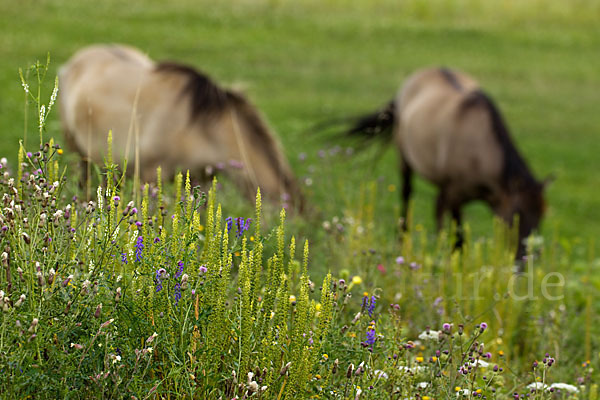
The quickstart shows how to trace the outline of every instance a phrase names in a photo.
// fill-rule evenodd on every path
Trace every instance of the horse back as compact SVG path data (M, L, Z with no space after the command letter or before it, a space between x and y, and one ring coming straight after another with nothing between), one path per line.
M398 119L395 136L401 155L411 167L427 179L439 185L452 183L464 187L463 191L469 192L474 187L494 185L502 169L502 151L494 134L489 111L485 106L471 101L473 94L480 90L479 85L474 79L462 73L442 68L434 68L419 71L410 77L397 95L396 102Z
M197 142L199 138L190 136L190 114L189 99L182 95L187 81L181 74L158 71L154 62L137 50L124 46L93 46L79 51L61 70L59 80L63 97L61 103L61 116L68 143L77 151L97 163L101 163L107 147L107 134L111 129L113 137L113 154L116 162L120 163L125 159L134 160L135 146L139 148L143 164L162 163L165 171L175 170L175 166L167 165L198 156L192 152L202 144Z

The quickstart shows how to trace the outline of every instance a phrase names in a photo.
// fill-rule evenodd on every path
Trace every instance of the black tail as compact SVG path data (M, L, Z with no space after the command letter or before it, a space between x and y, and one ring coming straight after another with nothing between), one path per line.
M352 128L346 133L350 136L361 136L368 140L378 138L385 140L390 140L392 137L394 124L397 118L396 113L395 101L393 99L383 108L371 114L363 116L357 120Z

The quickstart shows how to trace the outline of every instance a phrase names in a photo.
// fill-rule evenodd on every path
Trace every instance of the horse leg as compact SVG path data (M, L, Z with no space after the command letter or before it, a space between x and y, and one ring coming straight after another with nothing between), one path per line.
M456 223L456 240L454 246L455 249L461 249L464 243L464 239L462 227L462 213L459 205L454 205L451 209L452 218Z
M407 222L408 214L409 200L412 193L412 169L404 159L402 159L402 191L401 195L402 207L402 228L405 232L408 228L408 220Z
M438 234L442 230L443 226L443 217L445 212L447 208L447 201L445 189L441 188L436 199L435 217L436 221L436 227Z

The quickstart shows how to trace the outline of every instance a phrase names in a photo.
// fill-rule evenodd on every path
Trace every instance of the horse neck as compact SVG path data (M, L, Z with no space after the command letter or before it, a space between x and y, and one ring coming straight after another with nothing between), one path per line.
M287 193L292 197L297 194L297 189L295 179L292 174L291 170L270 130L254 108L244 99L237 95L229 114L231 121L231 130L235 145L230 148L232 156L242 162L246 184L253 188L260 187L262 192L273 199L279 199L283 193Z

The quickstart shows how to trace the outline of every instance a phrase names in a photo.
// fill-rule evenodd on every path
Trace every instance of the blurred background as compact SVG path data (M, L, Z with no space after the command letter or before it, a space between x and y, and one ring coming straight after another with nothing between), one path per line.
M386 103L409 74L422 66L445 66L460 69L474 76L495 100L504 115L516 144L539 179L553 173L556 179L547 192L549 207L542 228L543 236L557 236L571 242L586 242L600 233L600 161L598 157L600 86L600 1L590 0L514 0L496 1L454 0L352 1L330 0L276 1L134 0L128 1L0 0L0 152L14 167L19 139L24 136L25 97L17 71L50 54L51 61L46 93L50 93L56 70L79 48L94 43L125 43L139 48L154 59L179 61L196 67L222 83L241 85L280 137L295 172L302 179L307 198L321 220L342 217L343 211L359 203L362 183L375 182L374 220L387 238L394 236L399 212L399 178L395 148L382 152L377 147L348 157L348 143L311 128L319 122L366 113ZM414 222L432 231L434 187L418 179L414 200ZM492 231L491 212L483 204L472 204L466 209L465 218L475 235L486 235ZM48 135L64 144L56 108L49 124ZM33 109L29 111L28 137L35 138L36 123Z

